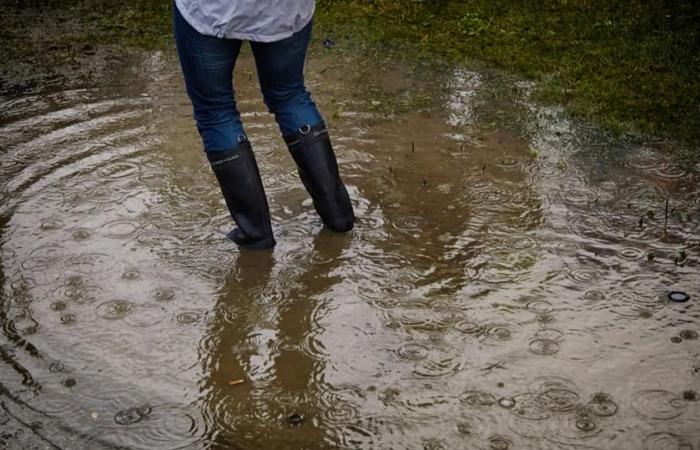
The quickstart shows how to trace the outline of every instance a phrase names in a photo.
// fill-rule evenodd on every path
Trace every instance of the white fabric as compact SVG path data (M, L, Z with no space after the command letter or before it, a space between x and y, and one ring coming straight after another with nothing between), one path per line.
M201 34L231 39L237 39L261 42L272 42L284 39L299 31L306 26L313 17L315 6L315 0L176 0L176 6L187 22Z

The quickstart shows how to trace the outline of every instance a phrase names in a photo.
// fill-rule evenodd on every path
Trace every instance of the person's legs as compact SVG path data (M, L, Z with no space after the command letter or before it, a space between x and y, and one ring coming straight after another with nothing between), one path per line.
M305 28L287 39L269 43L251 42L251 46L255 59L259 81L264 100L270 112L273 113L283 135L292 134L305 125L315 126L323 122L322 118L304 85L304 63L312 29L312 21Z
M312 23L310 22L305 28L287 39L270 43L250 43L254 54L262 93L269 110L275 117L292 156L297 164L301 180L312 198L315 207L325 225L332 230L343 232L352 229L355 218L348 193L339 175L337 163L323 119L305 87L303 73L306 54L311 35Z
M251 249L268 249L275 245L271 224L268 204L252 149L244 133L239 113L236 108L233 87L233 70L242 42L202 35L187 23L174 4L174 24L176 43L188 94L193 104L194 117L213 171L219 184L231 216L238 227L229 233L228 237L241 247Z
M221 39L216 37L203 35L197 32L182 16L174 4L174 29L176 44L187 91L193 106L195 120L206 152L230 150L238 145L244 133L239 113L235 104L232 73L242 44L240 40Z

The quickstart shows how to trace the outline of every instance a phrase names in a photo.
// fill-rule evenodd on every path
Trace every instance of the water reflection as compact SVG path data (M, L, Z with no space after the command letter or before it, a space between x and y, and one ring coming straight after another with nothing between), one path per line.
M329 398L331 387L324 382L323 375L326 356L315 341L326 307L323 294L329 292L341 277L336 271L343 262L341 256L350 239L346 236L323 232L314 239L313 247L298 261L294 271L300 273L284 274L276 273L275 257L270 253L241 252L236 261L236 270L222 289L206 334L200 346L204 378L199 384L203 394L202 409L212 431L209 440L215 448L235 448L261 445L265 448L275 448L284 445L297 448L307 448L319 445L327 439L325 414L340 406ZM275 291L281 295L272 302L268 301Z

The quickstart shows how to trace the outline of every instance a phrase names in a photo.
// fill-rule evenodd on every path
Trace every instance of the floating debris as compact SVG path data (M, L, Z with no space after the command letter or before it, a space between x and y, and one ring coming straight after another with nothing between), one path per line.
M671 291L668 295L669 300L670 300L674 302L682 303L686 302L690 299L689 295L684 292L680 291Z

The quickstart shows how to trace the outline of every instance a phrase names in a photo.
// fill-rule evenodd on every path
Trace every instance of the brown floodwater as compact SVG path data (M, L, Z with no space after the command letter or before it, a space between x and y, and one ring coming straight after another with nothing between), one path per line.
M531 85L499 75L454 68L436 70L390 60L379 62L340 51L315 48L308 66L308 84L325 115L358 219L356 230L344 236L323 230L275 126L262 104L249 51L242 56L235 77L240 108L263 174L278 244L273 253L241 252L222 236L232 225L197 136L175 58L161 52L138 54L102 83L90 88L50 89L0 99L0 423L6 447L170 449L180 448L545 449L700 449L700 261L700 167L681 169L656 149L657 143L614 140L592 127L569 120L562 111L530 102ZM686 292L689 302L670 301L671 291Z

